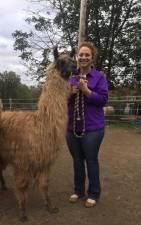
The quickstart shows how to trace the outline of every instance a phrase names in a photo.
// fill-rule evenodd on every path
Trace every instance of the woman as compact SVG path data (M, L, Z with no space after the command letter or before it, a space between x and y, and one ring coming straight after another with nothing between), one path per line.
M85 196L85 180L86 176L85 169L85 162L86 162L88 178L89 184L88 183L87 198L85 204L86 207L93 207L96 203L100 196L101 191L99 173L99 166L98 157L100 146L102 142L104 135L104 128L105 124L104 117L103 106L107 103L108 97L108 87L106 79L104 75L95 68L93 67L96 60L97 52L96 48L92 43L88 42L83 42L80 46L78 50L77 58L79 67L78 74L74 75L70 78L71 90L71 95L69 99L68 106L68 118L67 143L71 154L73 159L74 173L74 194L70 196L69 201L72 202L77 202L78 199Z

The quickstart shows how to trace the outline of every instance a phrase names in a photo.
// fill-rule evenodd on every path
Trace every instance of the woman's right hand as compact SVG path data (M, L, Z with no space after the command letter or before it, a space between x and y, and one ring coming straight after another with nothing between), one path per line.
M71 95L72 95L76 94L79 90L77 86L71 86Z

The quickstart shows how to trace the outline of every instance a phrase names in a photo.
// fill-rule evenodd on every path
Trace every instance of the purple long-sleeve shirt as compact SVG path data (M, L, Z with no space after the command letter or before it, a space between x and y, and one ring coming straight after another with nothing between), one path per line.
M93 131L104 127L105 125L103 106L107 103L108 99L108 86L106 78L103 74L94 68L92 68L90 73L87 74L86 78L88 82L88 87L92 92L90 96L88 97L84 95L84 106L85 124L85 131ZM76 93L69 98L68 103L68 130L73 130L73 122L74 110L74 106L76 95ZM76 129L77 133L82 131L82 127L83 121L79 120L81 121L76 121ZM70 77L70 84L73 85L77 85L78 75L74 76L76 75Z

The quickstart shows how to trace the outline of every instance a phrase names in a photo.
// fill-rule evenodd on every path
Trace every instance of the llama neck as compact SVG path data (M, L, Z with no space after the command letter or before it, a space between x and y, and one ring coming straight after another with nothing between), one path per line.
M61 138L64 137L66 129L67 119L67 99L69 91L69 85L67 81L65 81L59 76L55 74L51 74L51 76L44 88L39 101L38 108L39 106L38 113L38 118L40 122L41 130L42 135L46 138L48 139L49 135L51 136L51 140L54 140L54 142L58 141L58 138L61 142Z
M42 92L38 105L38 113L40 117L40 121L45 119L49 120L49 118L53 117L55 121L59 116L63 116L62 115L61 113L66 109L67 105L68 91L69 84L57 75L55 78L55 76L50 80L48 82L45 86Z

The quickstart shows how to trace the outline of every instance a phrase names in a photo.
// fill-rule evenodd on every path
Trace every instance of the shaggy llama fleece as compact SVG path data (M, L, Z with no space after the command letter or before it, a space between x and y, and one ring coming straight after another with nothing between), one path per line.
M33 178L37 180L46 206L49 212L57 212L57 208L53 207L48 195L48 181L50 168L63 144L65 141L65 135L67 120L67 101L69 94L69 84L68 80L71 73L75 66L75 63L72 57L74 55L63 54L59 55L56 47L54 50L54 62L47 68L45 75L47 78L38 103L38 110L34 112L25 112L23 111L19 112L13 111L15 112L4 111L6 112L0 112L0 167L1 171L0 173L2 186L5 187L4 180L2 176L2 170L8 165L12 166L15 178L16 196L19 204L21 221L25 221L27 219L26 210L26 199L28 187L31 180Z

